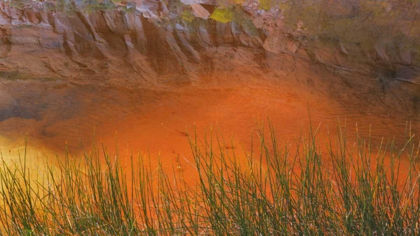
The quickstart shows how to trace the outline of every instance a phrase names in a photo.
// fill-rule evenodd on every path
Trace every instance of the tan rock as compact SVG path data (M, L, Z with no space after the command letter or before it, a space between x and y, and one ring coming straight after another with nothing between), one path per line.
M197 17L205 19L208 19L210 16L211 15L204 7L199 4L195 3L194 3L190 5L192 7L194 15Z

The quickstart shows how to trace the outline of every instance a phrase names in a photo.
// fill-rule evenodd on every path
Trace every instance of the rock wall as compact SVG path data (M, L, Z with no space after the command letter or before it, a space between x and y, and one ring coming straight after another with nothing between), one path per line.
M225 23L209 18L216 7L214 2L201 0L164 3L164 1L146 0L122 8L85 10L77 7L78 1L74 1L71 10L60 10L49 2L31 3L27 6L17 7L4 2L0 3L0 70L2 78L11 79L38 79L51 80L62 79L77 83L85 83L152 86L187 84L201 84L213 81L220 81L221 77L234 77L239 80L244 79L250 74L271 72L284 69L277 66L267 67L267 60L282 61L298 60L309 65L317 65L325 67L335 72L353 73L389 79L400 79L416 83L418 69L412 51L401 47L390 53L390 45L385 42L378 43L373 51L366 51L356 45L340 43L327 44L319 40L313 40L309 43L304 31L297 25L295 29L285 28L282 22L281 12L275 9L270 11L261 11L250 1L234 7L236 18Z

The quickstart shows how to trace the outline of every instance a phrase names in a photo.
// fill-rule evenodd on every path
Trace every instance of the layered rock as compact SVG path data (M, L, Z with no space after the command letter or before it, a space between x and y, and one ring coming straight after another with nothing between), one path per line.
M336 44L326 44L322 41L309 38L305 33L303 23L293 29L285 27L281 11L274 9L267 11L259 9L255 2L245 2L240 6L229 7L234 19L226 23L219 22L210 16L216 7L215 2L207 0L172 2L153 0L134 1L123 8L116 6L109 9L94 9L88 10L79 8L77 1L69 3L72 9L60 9L53 3L33 3L28 7L15 7L5 3L0 3L0 70L6 72L19 73L21 78L36 78L63 79L78 83L101 83L155 85L160 85L209 82L216 79L223 73L238 69L248 73L244 67L250 66L254 70L266 70L265 61L275 57L279 60L286 55L309 64L316 64L333 69L369 75L396 77L403 74L410 81L417 76L417 63L412 51L402 45L393 49L392 42L377 42L373 51L367 51L356 45L343 42ZM232 68L226 68L226 57L235 58L228 63ZM240 58L240 53L250 55L251 60ZM281 70L273 66L270 71Z

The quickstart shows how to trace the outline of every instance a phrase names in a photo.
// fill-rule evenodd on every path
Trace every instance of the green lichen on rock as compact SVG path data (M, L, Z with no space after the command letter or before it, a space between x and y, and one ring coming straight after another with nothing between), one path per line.
M21 73L17 71L0 71L0 80L12 81L23 80L36 80L40 81L49 82L60 80L60 78L51 76L36 76L26 75Z
M182 16L181 14L181 18L185 21L190 22L194 21L195 17L190 11L183 11Z
M233 9L229 8L216 8L212 14L211 14L210 18L218 22L225 23L227 23L233 20L234 16L234 14Z

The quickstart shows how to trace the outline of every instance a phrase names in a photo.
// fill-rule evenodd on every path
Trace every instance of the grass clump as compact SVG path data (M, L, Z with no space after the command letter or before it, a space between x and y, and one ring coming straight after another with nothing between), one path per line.
M212 235L419 235L419 202L420 191L419 182L420 174L416 163L419 153L419 146L415 145L411 136L404 147L397 148L392 141L374 147L369 140L360 139L355 143L348 143L345 130L338 129L338 138L330 141L326 149L322 149L316 138L316 131L311 132L307 138L302 136L296 146L278 144L272 126L268 131L260 130L258 145L253 144L251 150L241 159L233 149L226 150L223 140L212 134L201 140L195 135L189 137L196 172L188 175L196 175L197 184L187 183L184 173L176 166L171 176L163 171L162 165L153 166L143 156L131 157L128 165L122 166L118 153L111 157L105 147L85 154L82 162L69 161L68 155L58 166L58 171L51 167L46 168L43 179L31 179L32 174L27 171L25 159L12 166L2 163L0 170L0 230L6 235Z

